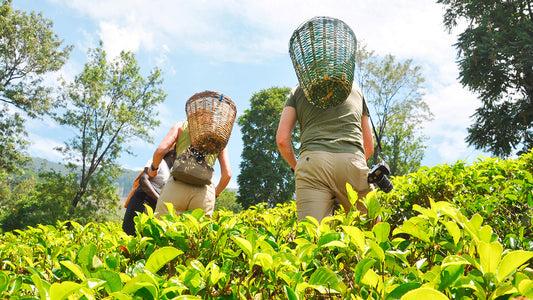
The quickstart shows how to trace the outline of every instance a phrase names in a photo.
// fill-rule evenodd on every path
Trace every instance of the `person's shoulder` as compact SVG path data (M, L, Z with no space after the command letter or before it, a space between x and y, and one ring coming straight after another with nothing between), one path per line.
M361 89L357 83L355 82L353 82L352 85L352 93L356 93L362 96L363 94L362 90Z

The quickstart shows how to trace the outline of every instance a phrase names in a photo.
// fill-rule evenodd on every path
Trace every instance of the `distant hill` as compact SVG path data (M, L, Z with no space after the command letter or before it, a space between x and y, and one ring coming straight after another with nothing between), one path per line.
M118 188L118 195L123 201L128 195L130 190L135 179L139 174L140 170L122 169L122 173L115 181ZM53 170L65 175L68 173L68 170L64 164L52 162L45 159L39 158L33 158L33 163L24 168L38 174L39 172ZM236 197L238 194L238 189L227 188L229 189L227 190L236 192Z
M39 158L33 158L33 163L29 164L25 169L29 170L36 173L53 170L64 175L68 174L68 170L64 164L49 161L45 159ZM133 182L139 173L140 171L125 169L123 169L121 174L115 182L118 187L118 193L119 197L123 198L127 197L130 190Z

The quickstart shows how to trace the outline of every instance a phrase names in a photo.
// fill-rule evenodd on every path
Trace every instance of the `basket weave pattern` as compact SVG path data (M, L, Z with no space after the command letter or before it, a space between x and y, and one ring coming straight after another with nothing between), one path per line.
M189 126L189 130L192 146L206 154L216 154L223 150L226 146L229 140L236 114L236 107L230 98L217 92L211 91L206 91L193 95L186 103L186 112Z
M300 85L309 101L316 106L322 108L332 107L345 101L351 91L354 75L356 43L356 37L347 24L340 20L327 17L315 17L301 25L296 29L291 37L289 45L289 51Z

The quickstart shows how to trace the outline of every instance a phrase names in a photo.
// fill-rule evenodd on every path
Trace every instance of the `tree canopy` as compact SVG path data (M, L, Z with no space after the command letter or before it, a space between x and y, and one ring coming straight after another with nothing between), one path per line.
M0 168L9 172L17 170L16 165L25 159L22 151L27 147L26 134L24 127L24 119L20 111L31 117L37 117L47 113L53 107L54 99L51 95L52 89L43 84L44 76L48 73L59 70L68 59L72 46L62 46L62 42L52 29L53 25L52 21L35 12L28 13L12 9L11 0L0 0L0 130Z
M63 82L61 90L64 107L55 114L55 119L59 124L73 128L75 136L68 141L59 150L66 156L68 160L81 169L78 191L72 202L75 208L93 182L100 190L104 181L111 182L119 172L117 161L122 152L133 153L124 143L136 138L152 141L149 130L158 125L156 106L165 99L166 95L160 86L163 80L159 69L155 68L146 78L141 75L139 66L132 52L123 52L112 62L108 61L101 43L99 48L89 50L90 61L86 63L84 69L71 83Z
M273 87L254 94L250 100L250 106L238 120L241 130L243 142L243 148L241 156L240 173L237 179L239 187L239 193L237 200L245 209L253 205L266 201L271 207L278 203L282 203L292 199L295 190L294 177L289 166L280 154L275 139L277 129L286 98L291 89ZM295 140L299 140L297 131L293 136Z
M472 91L478 93L482 103L473 116L474 122L468 129L468 136L466 140L469 144L499 156L507 156L517 149L523 152L533 147L533 12L531 0L502 1L498 0L438 0L437 3L443 4L446 10L444 16L444 25L450 32L455 28L465 28L458 36L456 47L458 52L459 78L461 83Z
M388 163L392 175L403 175L417 170L423 158L425 147L424 142L425 138L420 132L423 122L431 120L432 114L428 106L422 99L424 92L424 79L421 73L420 66L415 66L412 60L398 61L392 54L381 57L376 56L373 51L368 51L365 46L358 48L356 62L356 80L363 91L370 109L372 122L375 126L375 138L380 141L383 152L379 152L379 144L375 143L374 155L370 163L378 163L378 155Z

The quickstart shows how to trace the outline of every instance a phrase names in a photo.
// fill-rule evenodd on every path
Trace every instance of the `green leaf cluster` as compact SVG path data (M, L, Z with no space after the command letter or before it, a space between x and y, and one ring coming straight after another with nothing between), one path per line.
M250 108L246 110L243 115L239 117L238 123L241 129L243 144L240 166L240 172L237 179L239 187L239 194L236 200L245 208L265 201L272 207L278 203L282 203L292 199L295 188L294 178L289 166L280 154L275 139L281 113L290 89L273 87L254 94L250 100ZM299 140L298 129L292 139Z
M354 210L327 217L320 223L311 217L297 222L295 202L284 203L269 209L266 203L253 206L237 214L224 210L216 211L210 219L200 209L176 215L169 204L170 215L155 216L151 210L136 217L136 238L122 232L118 223L92 223L81 225L75 222L33 227L0 235L0 293L3 297L41 299L308 299L313 298L354 299L507 299L519 296L533 298L533 250L510 248L478 212L468 217L464 208L449 201L427 199L427 205L411 204L412 216L394 223L394 218L383 199L383 192L372 192L363 201L369 212L365 216ZM357 198L357 193L347 184L348 194L353 203ZM380 214L385 221L374 225L374 220ZM527 157L526 164L531 167L531 157Z
M524 249L533 250L532 214L533 200L533 150L516 159L505 160L493 158L480 158L471 165L463 161L459 161L452 165L438 165L430 168L424 167L413 173L400 177L393 177L394 190L390 194L381 193L378 197L383 206L390 209L390 223L394 226L415 215L414 205L425 207L429 206L430 201L444 201L457 204L465 215L471 217L478 213L491 226L496 234L503 239L508 246L517 249Z
M455 45L458 53L459 79L462 84L478 94L482 103L473 116L474 122L468 129L467 143L478 148L489 151L498 156L509 156L517 148L521 154L533 147L533 55L533 6L530 0L501 1L495 0L437 0L445 9L444 24L449 31L457 27L462 28Z

